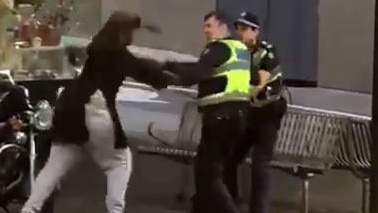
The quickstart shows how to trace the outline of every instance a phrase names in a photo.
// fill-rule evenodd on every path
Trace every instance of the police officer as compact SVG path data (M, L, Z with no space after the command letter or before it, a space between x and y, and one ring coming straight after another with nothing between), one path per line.
M211 12L204 17L204 32L208 40L208 44L202 53L197 63L188 63L166 62L165 69L181 77L183 85L189 85L198 83L198 100L199 110L202 114L202 137L198 148L198 152L195 163L195 175L196 195L194 199L193 212L198 213L207 213L211 212L222 213L234 213L239 212L226 186L223 181L223 175L224 163L231 155L235 142L235 138L240 138L244 130L244 125L245 113L249 106L250 56L246 45L239 41L228 37L229 33L225 16L218 12Z
M287 102L281 95L282 87L282 74L280 65L274 47L266 41L262 41L258 39L260 25L257 16L247 12L243 12L235 23L236 32L249 49L252 59L251 68L251 106L249 109L248 121L246 131L244 136L235 149L232 160L228 161L225 171L225 182L235 200L238 198L237 173L237 167L243 160L253 146L252 159L252 182L250 208L250 212L257 213L267 213L269 205L269 164L272 159L274 146L278 136L278 131L280 127L280 122L286 110Z

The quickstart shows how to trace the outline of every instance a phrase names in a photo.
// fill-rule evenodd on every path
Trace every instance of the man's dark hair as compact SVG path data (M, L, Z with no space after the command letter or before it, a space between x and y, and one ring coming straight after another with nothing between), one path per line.
M230 23L229 20L230 20L226 14L222 12L218 11L212 11L208 13L204 16L204 17L203 21L207 21L209 18L214 17L221 23L228 25Z

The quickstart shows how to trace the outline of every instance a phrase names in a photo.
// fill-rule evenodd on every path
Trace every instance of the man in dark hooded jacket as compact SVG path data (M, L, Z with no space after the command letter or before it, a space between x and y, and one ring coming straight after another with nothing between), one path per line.
M109 213L120 213L124 212L125 203L124 199L131 170L131 154L126 136L122 128L116 108L116 95L126 76L131 77L138 81L152 85L156 90L167 86L169 76L164 75L160 65L157 61L137 58L127 50L126 46L131 43L134 30L143 27L139 16L120 12L114 12L104 26L92 40L87 49L88 56L81 74L70 85L65 88L59 97L55 106L54 127L53 134L54 138L48 162L37 178L30 197L24 206L22 212L27 213L39 212L42 205L68 170L76 163L84 151L88 152L104 171L107 176L107 188L106 205ZM104 103L102 109L92 101L95 96L100 101L103 95Z

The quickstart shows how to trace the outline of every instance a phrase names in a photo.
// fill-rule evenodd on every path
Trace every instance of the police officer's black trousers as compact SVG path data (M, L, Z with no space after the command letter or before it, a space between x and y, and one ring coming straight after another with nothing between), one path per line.
M286 101L283 99L261 108L250 108L248 116L248 121L246 131L241 141L236 146L231 160L227 162L224 176L224 180L235 201L239 199L239 195L237 179L237 172L238 166L246 157L252 146L252 162L251 169L252 171L251 178L250 213L268 213L270 201L269 199L270 171L269 164L272 159L274 147L277 139L280 126L281 119L286 110Z
M239 107L229 107L217 110L207 111L203 113L202 123L202 136L201 141L198 147L198 152L195 163L195 175L196 195L193 201L193 213L238 213L239 211L230 194L223 180L223 174L225 162L231 157L232 152L235 142L235 138L241 138L245 125L245 115L248 107L246 103Z

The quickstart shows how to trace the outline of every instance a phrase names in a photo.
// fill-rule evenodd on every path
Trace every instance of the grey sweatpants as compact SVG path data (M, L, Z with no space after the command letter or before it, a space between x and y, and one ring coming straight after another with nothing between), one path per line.
M39 174L33 187L31 195L22 209L22 213L36 213L40 211L43 204L54 190L62 178L67 172L71 168L79 161L84 154L89 154L101 168L107 176L107 187L106 204L108 213L123 213L125 206L125 195L132 168L132 156L129 148L125 149L114 149L114 133L112 123L109 115L106 110L102 110L98 111L86 108L86 124L90 134L89 140L86 144L82 146L71 144L66 144L55 142L52 145L49 159L45 166Z

